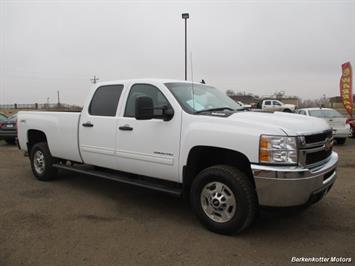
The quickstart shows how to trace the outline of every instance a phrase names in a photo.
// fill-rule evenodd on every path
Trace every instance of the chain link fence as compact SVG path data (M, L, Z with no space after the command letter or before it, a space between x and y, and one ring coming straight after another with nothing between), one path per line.
M49 110L58 111L69 111L80 112L82 109L82 107L74 105L64 104L59 103L41 104L37 103L29 104L20 104L14 103L16 104L0 104L0 109L7 110L11 109L14 110L44 110L51 111Z

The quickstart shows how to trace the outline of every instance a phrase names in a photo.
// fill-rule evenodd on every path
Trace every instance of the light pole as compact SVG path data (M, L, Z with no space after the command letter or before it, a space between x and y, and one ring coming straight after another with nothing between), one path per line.
M182 17L185 21L185 80L187 80L187 19L189 19L189 13L184 13L183 12Z

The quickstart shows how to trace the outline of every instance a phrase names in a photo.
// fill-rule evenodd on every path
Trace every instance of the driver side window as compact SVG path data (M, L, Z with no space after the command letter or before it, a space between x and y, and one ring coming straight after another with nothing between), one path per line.
M152 85L148 84L136 84L131 87L131 89L126 104L124 116L127 117L135 117L135 106L136 98L142 96L147 96L151 98L152 98L154 108L164 106L171 107L168 101L162 93L158 88ZM162 110L160 109L154 110L154 115L158 116L162 114Z

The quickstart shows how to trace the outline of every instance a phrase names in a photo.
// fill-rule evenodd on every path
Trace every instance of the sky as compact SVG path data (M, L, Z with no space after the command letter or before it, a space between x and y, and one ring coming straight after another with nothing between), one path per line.
M57 91L60 91L61 102L82 105L92 84L90 80L95 74L102 81L137 78L163 78L184 79L184 21L180 15L187 11L190 15L188 22L188 79L196 81L203 79L208 83L224 91L229 90L267 96L279 91L306 99L314 99L339 95L339 80L341 73L341 64L348 61L355 65L355 1L166 1L0 1L0 103L34 103L57 102Z

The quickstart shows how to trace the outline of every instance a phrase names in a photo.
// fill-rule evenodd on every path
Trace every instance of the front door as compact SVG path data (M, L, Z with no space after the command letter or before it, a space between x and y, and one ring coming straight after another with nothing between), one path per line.
M171 103L165 95L168 95L167 88L163 87L155 86L151 84L132 84L127 100L123 116L119 117L118 124L117 146L116 153L119 167L123 170L132 173L176 181L178 174L178 164L180 136L181 113L176 111L180 108L174 108ZM152 98L154 107L168 106L173 108L175 112L173 118L169 121L163 121L163 119L139 120L135 120L135 101L138 96L148 96ZM155 113L162 112L157 109Z
M124 85L107 85L105 86L98 87L93 96L87 110L83 110L80 120L79 127L79 143L81 155L85 163L108 168L116 169L116 161L115 152L117 128L117 118L116 114L119 101Z

